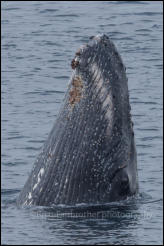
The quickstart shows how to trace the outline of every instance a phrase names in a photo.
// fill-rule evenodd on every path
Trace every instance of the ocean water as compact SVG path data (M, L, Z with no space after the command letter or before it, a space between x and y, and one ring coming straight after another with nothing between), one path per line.
M162 1L99 1L95 2L49 1L2 1L2 17L1 24L2 32L1 36L2 40L1 54L2 66L1 100L2 146L2 205L1 209L2 217L1 228L3 245L32 245L80 244L99 245L105 244L122 245L162 245L163 239L162 233L163 229L163 165L163 130L162 120L163 116L163 67L162 63L163 45L163 38L162 34L163 28L163 7ZM88 208L84 206L74 209L70 208L58 208L54 209L41 207L17 208L16 199L30 172L37 156L54 123L66 91L71 71L70 64L76 50L79 46L87 41L89 37L101 33L109 35L117 47L127 68L128 82L138 157L139 195L135 198L122 202L109 204L98 208L94 205Z

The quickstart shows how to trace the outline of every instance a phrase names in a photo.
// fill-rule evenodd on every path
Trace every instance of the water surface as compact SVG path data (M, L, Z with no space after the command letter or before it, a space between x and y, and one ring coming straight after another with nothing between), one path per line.
M60 244L94 244L153 245L162 244L162 196L163 192L162 187L162 163L163 159L162 148L162 116L163 79L162 74L162 41L162 23L163 13L161 1L105 1L90 2L25 1L2 1L2 90L1 94L2 100L2 229L2 244L36 244L47 245ZM73 213L70 207L67 216L63 216L61 209L32 208L20 209L16 207L15 201L27 178L38 154L53 125L65 93L71 73L70 63L77 48L88 40L88 36L104 33L110 36L116 45L123 59L127 69L130 96L138 156L138 165L140 193L135 199L110 205L97 211L97 208L90 207L92 215L84 214L84 207Z

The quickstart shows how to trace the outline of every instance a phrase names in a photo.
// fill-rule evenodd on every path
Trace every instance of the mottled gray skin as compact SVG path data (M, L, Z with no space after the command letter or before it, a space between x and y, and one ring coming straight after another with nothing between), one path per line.
M90 203L95 204L121 200L137 193L138 189L137 170L137 162L133 126L131 119L126 71L121 58L112 41L105 35L99 35L91 38L87 45L83 46L76 54L73 66L74 70L63 105L54 126L50 133L41 153L37 159L30 175L18 199L18 205L41 205L45 206L59 204L75 205L81 203ZM81 96L76 102L71 103L71 99L72 81L78 77L82 83Z

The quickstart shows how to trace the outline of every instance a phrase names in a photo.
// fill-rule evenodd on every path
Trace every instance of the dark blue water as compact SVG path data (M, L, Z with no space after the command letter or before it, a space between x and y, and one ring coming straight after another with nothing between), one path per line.
M163 43L162 36L163 23L162 25L163 11L161 1L116 1L80 2L16 1L12 2L2 1L2 94L2 204L2 244L46 244L50 245L57 244L91 244L138 245L142 244L151 245L162 244L163 197L162 164L163 158L162 147L163 143L162 128L163 91L162 64ZM67 214L64 214L62 208L42 208L34 207L23 209L18 209L15 203L16 199L26 180L36 158L53 125L66 90L71 72L70 63L77 48L88 40L88 36L105 33L111 37L122 56L127 69L129 81L130 100L132 109L138 157L138 165L140 194L136 198L102 207L98 209L93 206L89 208L81 207L74 210L67 208Z

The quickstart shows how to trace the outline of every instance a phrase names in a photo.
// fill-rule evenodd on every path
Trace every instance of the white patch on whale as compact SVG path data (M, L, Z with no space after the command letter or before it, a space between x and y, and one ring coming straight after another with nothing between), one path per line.
M36 184L34 185L33 190L34 191L40 182L41 178L41 177L44 173L44 168L41 168L38 174L38 179Z
M98 95L101 101L101 97L102 99L107 89L105 87L103 78L102 73L102 72L99 67L98 67L96 63L94 63L91 67L91 72L94 73L95 73L96 70L97 72L97 76L95 77L97 77L95 81L96 81L95 83L96 87L95 88L97 94L98 92ZM109 93L103 102L102 106L103 106L104 109L107 105L111 105L109 106L112 107L112 103L111 96ZM106 115L107 119L110 120L113 118L111 116L112 112L111 110L107 110Z
M28 199L31 199L32 197L31 192L29 192L28 197Z

